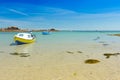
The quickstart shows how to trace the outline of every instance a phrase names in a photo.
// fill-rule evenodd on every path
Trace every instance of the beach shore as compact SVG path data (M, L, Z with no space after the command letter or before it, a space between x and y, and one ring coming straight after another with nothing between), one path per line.
M53 50L53 53L49 54L49 48L43 55L42 53L40 54L30 53L30 56L26 57L21 57L18 55L4 54L6 55L0 54L1 58L2 57L0 60L2 61L0 65L0 80L39 80L119 80L120 78L119 76L120 72L119 66L120 68L119 60L120 62L119 56L111 56L110 58L106 58L103 54L108 48L104 49L101 47L97 48L96 49L96 53L94 52L90 52L89 49L80 53L80 50L79 52L74 50L70 52L66 51L63 51L59 52L59 50L56 54ZM96 59L100 61L99 63L91 64L84 63L86 62L84 61L88 59ZM91 47L91 49L95 49L95 47ZM45 52L44 50L41 52ZM112 51L111 49L110 53ZM102 51L100 50L103 49ZM52 49L51 50L52 52ZM72 52L74 53L71 53Z
M82 80L80 79L85 80L119 80L120 78L119 73L120 75L120 71L119 69L120 65L118 63L120 62L116 63L110 63L110 64L109 66L109 61L107 64L107 62L103 64L102 63L98 64L92 64L94 65L88 64L84 65L83 63L83 65L78 63L74 64L70 63L72 64L56 65L55 64L51 66L47 65L41 66L35 66L34 64L32 65L26 65L26 64L23 66L6 66L2 67L1 65L0 70L0 79L3 80L9 80L7 79L12 80ZM117 64L119 65L116 65ZM114 66L111 66L112 65Z
M39 38L39 33L35 33L37 34L37 42L32 44L22 45L17 46L15 45L11 46L9 45L12 40L12 35L13 37L14 33L2 33L1 36L6 36L4 37L3 38L3 42L0 43L4 46L2 46L0 52L0 80L119 80L120 71L119 67L120 67L119 61L120 62L119 37L113 36L109 36L103 33L99 40L96 39L98 39L97 35L101 35L101 33L97 34L99 33L92 35L94 34L90 32L88 33L81 32L83 33L75 32L71 32L73 33L67 32L59 32L52 35L46 36L42 35L41 34ZM91 59L96 60L96 62L94 61L86 61ZM71 39L71 35L75 37ZM63 37L66 35L68 37ZM59 41L61 39L64 41ZM86 35L88 36L86 38L85 34Z

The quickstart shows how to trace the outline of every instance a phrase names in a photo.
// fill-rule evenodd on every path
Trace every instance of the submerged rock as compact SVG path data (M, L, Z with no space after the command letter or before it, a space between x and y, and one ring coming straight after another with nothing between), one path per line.
M69 51L65 51L70 54L74 54L74 52Z
M21 57L26 57L30 56L29 53L21 53L15 52L13 53L9 53L12 55L17 55Z
M111 56L115 56L120 55L120 53L106 53L103 55L107 57L105 58L110 58Z
M88 64L95 64L101 62L99 60L93 59L92 59L85 60L85 63Z
M82 51L78 51L74 52L70 51L66 51L67 53L71 54L80 53L84 53Z
M120 37L120 34L107 34L111 36L116 36Z
M99 40L101 38L99 36L94 39L92 40Z
M99 43L106 43L103 41L99 41Z
M77 53L84 53L81 51L77 51Z
M26 57L31 56L27 53L22 53L21 52L20 57Z
M104 46L108 46L110 44L103 43L105 44L101 44Z
M19 55L20 53L15 52L13 53L9 53L12 55Z

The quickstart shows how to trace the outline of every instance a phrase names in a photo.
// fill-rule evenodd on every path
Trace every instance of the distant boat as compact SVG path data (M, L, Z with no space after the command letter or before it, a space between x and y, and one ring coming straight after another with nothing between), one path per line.
M43 31L42 34L45 35L49 35L51 33L48 31Z
M19 33L14 36L14 41L18 44L26 44L35 42L36 39L34 35L30 33Z

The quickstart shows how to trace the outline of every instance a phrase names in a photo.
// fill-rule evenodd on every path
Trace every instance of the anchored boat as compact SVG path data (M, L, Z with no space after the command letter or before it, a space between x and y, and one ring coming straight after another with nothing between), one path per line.
M35 42L36 39L34 35L30 33L19 33L14 36L14 41L18 44L26 44Z
M49 35L51 33L48 31L44 31L43 30L42 35Z

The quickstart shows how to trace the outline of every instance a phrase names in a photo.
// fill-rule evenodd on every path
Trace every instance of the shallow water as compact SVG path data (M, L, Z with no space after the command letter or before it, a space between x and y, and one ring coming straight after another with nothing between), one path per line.
M49 35L44 35L43 36L41 32L33 32L33 34L35 34L37 39L35 43L22 45L11 45L9 44L14 43L13 38L13 36L17 33L15 32L0 32L0 36L1 40L0 45L0 65L1 70L0 75L3 79L3 74L1 73L8 73L4 76L8 76L8 78L16 74L16 76L13 80L16 80L16 77L18 77L19 77L19 80L26 80L26 79L33 80L31 79L42 80L80 80L78 79L87 80L119 80L119 76L120 72L119 68L120 66L119 61L120 63L120 57L119 55L115 56L112 56L108 59L105 58L107 57L103 55L106 53L119 53L120 51L120 37L112 36L107 35L109 34L113 34L120 33L120 32L89 32L76 32L72 31L74 32L53 32ZM98 60L101 62L94 64L85 64L86 59L93 59ZM26 57L22 57L19 55L12 55L9 53L26 53L30 55L31 56ZM23 79L22 75L26 75ZM33 74L33 77L28 76ZM20 72L22 74L20 74L16 72ZM7 78L6 78L2 80L7 80ZM14 74L9 74L12 72ZM37 74L41 74L41 76L39 75ZM5 72L8 71L10 72Z
M14 42L13 38L16 33L17 32L0 32L0 39L1 37L0 45L3 45L0 47L1 49L1 51L7 52L5 51L10 52L16 50L16 48L22 48L22 47L26 50L28 49L23 47L27 47L29 48L28 51L30 50L31 51L39 51L43 50L47 51L48 48L49 50L50 48L49 52L53 51L51 49L53 49L58 52L59 51L67 50L66 51L69 49L70 50L74 49L73 50L77 49L76 50L81 48L82 45L83 48L92 47L94 45L96 45L103 44L103 48L105 46L117 44L119 43L120 39L119 37L111 36L107 35L109 34L120 33L120 32L91 32L93 31L85 32L71 32L73 31L69 32L53 32L49 35L42 35L42 33L40 32L33 32L33 34L35 34L37 38L36 42L32 44L17 46L14 45L10 46L10 44L14 43ZM23 50L21 49L20 49L21 51ZM24 50L23 51L24 53Z

